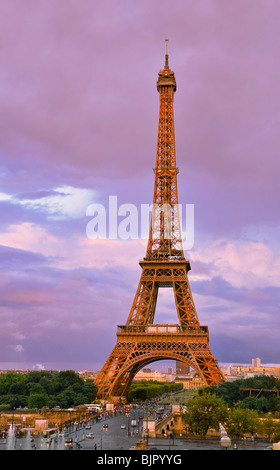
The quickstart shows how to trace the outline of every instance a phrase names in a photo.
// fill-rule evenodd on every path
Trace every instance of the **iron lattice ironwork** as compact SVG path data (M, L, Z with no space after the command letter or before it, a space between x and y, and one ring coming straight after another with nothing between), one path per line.
M192 296L188 278L190 263L184 257L178 209L177 178L178 170L176 166L174 122L173 102L176 85L174 73L169 67L168 51L166 45L165 68L159 72L157 84L160 100L156 165L154 169L155 177L152 217L146 256L140 263L142 273L137 290L126 324L117 327L117 343L97 376L98 396L104 398L124 396L136 373L144 366L154 361L172 359L186 363L198 372L207 385L219 384L225 379L209 347L208 327L200 325ZM154 320L158 291L162 287L173 288L178 317L180 324L165 325L161 324L154 324Z

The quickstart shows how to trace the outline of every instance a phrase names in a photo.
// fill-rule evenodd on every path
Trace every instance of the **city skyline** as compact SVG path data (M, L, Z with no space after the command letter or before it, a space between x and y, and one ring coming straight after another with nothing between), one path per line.
M168 374L171 370L176 373L177 365L175 360L163 360L161 361L155 362L143 367L140 372L147 370L164 374ZM13 367L9 368L5 368L5 364L0 363L0 373L5 373L8 371L22 372L29 371L54 371L67 370L67 368L57 369L53 367L46 368L43 364L30 364L29 367L26 363L24 368L24 364L19 368ZM225 363L221 362L219 365L223 370L232 368L237 367L248 367L249 369L260 368L266 369L267 368L280 368L280 363L262 363L258 366L253 365L254 357L250 362L246 363ZM98 371L91 368L81 368L79 369L74 369L75 372L82 372L97 373ZM198 374L194 369L190 367L190 374Z
M179 0L171 9L168 0L137 3L83 0L77 5L65 1L32 3L29 7L16 0L1 6L0 90L2 106L0 112L0 198L1 216L0 239L0 305L1 333L0 362L13 364L58 365L52 368L100 369L115 342L116 325L125 323L140 275L139 260L145 256L147 240L90 240L86 233L88 206L93 203L106 204L110 196L117 196L120 204L130 203L136 206L152 203L159 103L155 80L164 63L164 38L169 37L169 63L176 76L177 88L174 104L179 203L194 204L194 247L184 254L191 264L189 279L200 323L209 326L210 346L219 363L249 363L252 357L261 357L263 363L280 363L279 287L280 283L279 218L279 91L279 63L278 58L280 5L275 1L205 1L201 4ZM174 302L167 288L159 298L156 317L162 323L177 323Z

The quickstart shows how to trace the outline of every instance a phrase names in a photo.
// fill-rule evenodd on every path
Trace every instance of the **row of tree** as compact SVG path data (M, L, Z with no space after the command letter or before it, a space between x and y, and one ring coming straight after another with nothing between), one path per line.
M222 398L225 403L229 406L237 406L243 408L255 410L261 413L273 412L273 413L279 410L279 399L278 395L280 391L280 380L272 376L265 376L260 376L244 379L239 379L232 382L225 382L218 386L211 386L206 389L212 394L214 394L218 397Z
M174 382L164 383L159 382L150 380L143 380L138 382L133 382L130 387L127 398L129 402L136 401L144 401L164 394L169 393L183 389L183 384Z
M91 381L86 381L73 371L69 370L60 372L44 371L32 371L25 374L13 373L9 373L0 375L0 408L12 408L14 409L19 407L38 408L46 407L51 408L58 406L61 408L69 408L80 404L93 402L96 396L97 388L95 384Z
M57 406L61 408L67 408L79 405L85 403L91 403L96 400L97 388L93 381L85 381L77 374L73 371L68 371L55 372L49 371L32 371L25 374L11 373L0 375L0 409L31 408L40 408L44 407L53 408ZM183 385L174 383L163 383L155 381L142 381L140 382L133 382L130 387L127 398L129 402L150 399L166 393L177 391L182 389Z

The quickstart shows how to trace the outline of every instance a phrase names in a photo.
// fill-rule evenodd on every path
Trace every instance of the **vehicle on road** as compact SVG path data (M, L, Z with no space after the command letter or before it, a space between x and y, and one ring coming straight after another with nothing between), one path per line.
M86 438L91 439L95 438L94 437L94 434L92 433L90 433L86 435Z

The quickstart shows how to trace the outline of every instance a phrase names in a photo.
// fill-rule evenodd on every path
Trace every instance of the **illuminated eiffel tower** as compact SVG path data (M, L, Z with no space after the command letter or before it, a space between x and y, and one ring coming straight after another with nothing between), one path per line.
M142 273L133 303L126 324L117 327L117 342L95 381L98 388L98 397L105 399L124 396L136 373L144 366L154 361L172 359L188 364L200 375L206 385L214 385L220 383L225 379L209 347L208 327L200 325L191 292L187 274L190 269L190 263L184 257L178 209L177 180L178 170L176 166L173 104L176 87L174 72L170 70L168 53L166 40L165 67L158 74L157 87L160 100L156 165L154 169L155 177L152 219L146 255L140 263ZM159 288L173 288L179 324L153 324Z

